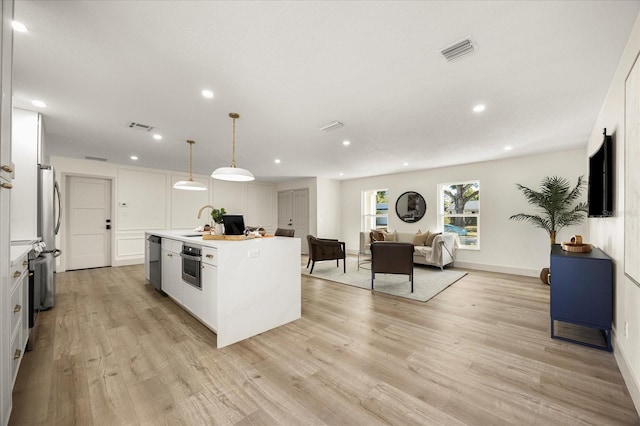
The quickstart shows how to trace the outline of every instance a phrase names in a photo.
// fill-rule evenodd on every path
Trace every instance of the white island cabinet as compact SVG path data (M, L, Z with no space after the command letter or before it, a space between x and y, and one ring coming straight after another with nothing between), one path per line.
M147 235L155 235L162 238L162 290L174 300L217 334L217 348L223 347L256 335L301 318L300 239L281 237L259 238L238 241L224 240L204 240L200 237L187 237L188 231L147 231ZM197 288L182 279L182 264L180 254L183 242L193 246L198 246L202 249L201 276L201 287Z

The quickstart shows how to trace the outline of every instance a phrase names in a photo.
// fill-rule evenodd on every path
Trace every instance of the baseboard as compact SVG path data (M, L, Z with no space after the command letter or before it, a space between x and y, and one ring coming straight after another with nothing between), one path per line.
M116 267L123 266L135 265L144 263L144 257L140 258L122 259L113 262L112 266Z
M639 416L640 416L640 387L635 378L634 377L631 367L627 362L622 348L618 341L616 334L614 330L613 337L613 352L619 369L622 375L628 390Z
M495 272L516 275L532 277L540 277L540 269L535 269L521 268L505 266L485 264L467 262L463 262L456 260L453 264L454 267L491 272ZM347 249L347 255L357 255L359 251Z
M496 265L483 264L468 262L462 262L456 260L452 266L467 269L471 269L490 272L494 272L517 275L533 277L538 277L541 271L532 269L512 267Z

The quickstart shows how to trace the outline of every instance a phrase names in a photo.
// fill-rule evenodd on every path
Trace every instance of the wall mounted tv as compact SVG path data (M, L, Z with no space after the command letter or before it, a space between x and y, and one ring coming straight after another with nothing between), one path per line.
M606 127L603 133L604 139L600 147L589 159L588 211L588 217L608 217L613 216L614 211L613 200L614 190L613 185L614 181L613 158L613 144L612 137L606 134Z

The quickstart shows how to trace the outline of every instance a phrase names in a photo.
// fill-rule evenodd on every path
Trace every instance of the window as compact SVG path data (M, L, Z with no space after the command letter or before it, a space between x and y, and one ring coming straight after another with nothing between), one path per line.
M469 182L442 184L439 185L439 219L443 231L457 234L460 241L460 248L465 249L479 249L480 243L480 206L479 181L470 181Z
M377 189L377 190L362 191L362 231L366 232L372 229L387 230L388 218L388 189Z

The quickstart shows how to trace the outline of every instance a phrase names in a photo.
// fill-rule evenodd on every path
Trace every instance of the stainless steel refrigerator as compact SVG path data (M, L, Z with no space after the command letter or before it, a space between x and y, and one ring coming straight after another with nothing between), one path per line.
M55 260L62 252L55 247L55 237L59 230L61 217L61 204L59 186L55 179L55 173L52 166L40 164L38 170L38 234L45 246L39 257L34 260L34 310L45 310L53 307L55 303L56 282L55 277Z

